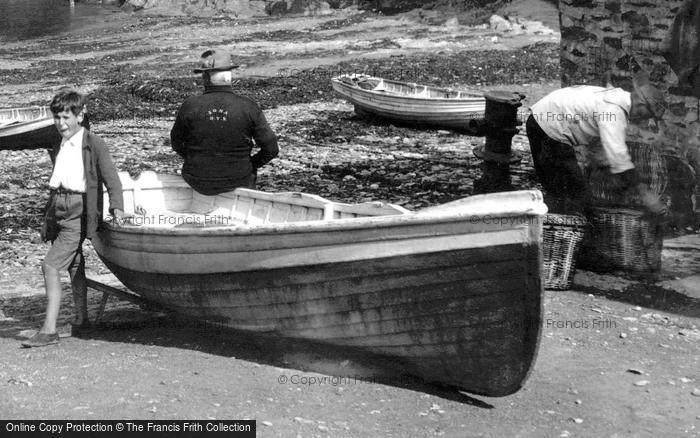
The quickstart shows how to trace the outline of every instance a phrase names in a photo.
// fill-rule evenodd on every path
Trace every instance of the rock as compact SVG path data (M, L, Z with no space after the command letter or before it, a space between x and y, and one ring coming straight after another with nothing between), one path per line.
M513 27L512 23L506 19L498 15L494 14L489 19L489 24L491 29L499 32L512 31Z
M344 430L348 430L350 429L347 422L345 421L336 421L332 423L337 427Z
M121 6L122 10L129 12L136 12L140 11L157 14L170 15L180 15L185 14L195 16L230 15L238 18L269 15L266 12L265 2L259 1L217 0L190 0L186 1L178 0L125 0ZM312 0L308 3L326 3ZM302 3L300 0L294 3Z
M577 424L581 424L583 423L583 419L579 418L571 418L573 419L571 420Z
M138 11L144 8L148 2L148 0L126 0L122 6L122 10L123 9L130 12L133 11Z
M18 336L24 338L29 338L35 335L37 331L38 330L30 329L26 329L28 330L23 330L18 333Z
M25 385L29 387L33 386L33 383L25 379L21 378L11 378L7 380L7 383L17 385L21 384Z
M637 386L641 387L646 386L650 383L648 380L642 380L635 382L634 385Z
M288 6L286 1L270 1L266 6L266 12L270 15L276 16L286 14L288 10Z
M330 4L326 1L314 0L297 0L287 1L284 0L280 1L276 1L266 2L265 11L271 15L300 15L311 16L326 15L332 13Z
M700 388L695 388L691 393L691 395L698 397L700 397Z
M682 336L691 341L696 341L700 340L700 330L695 329L693 330L683 329L678 332L680 336Z
M271 422L267 421L263 421L260 423L266 426L271 427L273 424Z
M445 27L449 29L455 29L459 27L459 21L457 17L452 17L445 22Z
M643 375L644 373L643 371L638 369L632 368L625 370L633 374L639 375Z

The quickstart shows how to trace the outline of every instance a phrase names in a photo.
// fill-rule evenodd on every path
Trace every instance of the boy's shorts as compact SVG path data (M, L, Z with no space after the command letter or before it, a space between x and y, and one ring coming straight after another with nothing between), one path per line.
M57 226L58 234L44 260L44 264L52 267L60 271L69 269L74 262L78 263L82 261L82 244L86 235L86 224L84 208L85 200L85 194L73 192L60 192L52 191L50 196L52 197L49 210L53 210L53 216L48 210L46 220L54 220Z

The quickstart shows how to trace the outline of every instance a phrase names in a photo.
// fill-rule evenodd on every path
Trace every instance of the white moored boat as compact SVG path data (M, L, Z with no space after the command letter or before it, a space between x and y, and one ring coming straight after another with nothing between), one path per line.
M0 150L28 149L47 148L52 146L60 141L60 135L54 126L53 116L48 107L38 107L16 108L0 109Z
M396 81L359 74L345 74L332 79L333 89L347 100L354 105L356 114L369 114L400 122L449 128L466 132L470 132L474 129L470 122L484 117L485 99L483 94L476 91L456 90Z

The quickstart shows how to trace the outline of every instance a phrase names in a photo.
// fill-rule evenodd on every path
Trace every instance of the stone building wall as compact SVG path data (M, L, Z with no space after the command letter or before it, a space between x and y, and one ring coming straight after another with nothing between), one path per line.
M700 0L559 0L561 41L562 86L585 83L602 84L605 73L611 72L613 84L630 91L632 86L632 74L641 71L648 73L651 83L666 93L668 105L663 124L651 124L630 127L629 134L631 140L647 142L661 147L665 154L671 155L692 166L700 176L700 83L697 64L700 51Z
M671 49L672 31L675 19L686 0L657 0L653 2L646 0L560 0L562 85L581 83L599 83L605 72L611 71L614 85L630 90L632 73L642 70L648 72L652 83L667 93L669 108L665 117L666 128L655 133L645 129L633 130L633 135L648 140L652 140L668 149L681 153L700 148L700 125L698 121L699 97L684 95L677 73L671 67L669 60Z

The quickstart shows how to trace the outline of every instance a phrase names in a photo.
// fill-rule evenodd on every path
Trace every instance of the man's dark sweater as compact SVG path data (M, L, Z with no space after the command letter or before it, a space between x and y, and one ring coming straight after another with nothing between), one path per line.
M276 136L270 128L263 113L257 104L249 98L235 94L230 86L206 86L204 94L186 99L179 110L171 134L171 142L173 150L184 158L182 177L197 191L206 195L213 195L233 190L238 187L253 187L257 169L264 165L277 156L279 151ZM257 145L261 150L251 157L252 148Z

